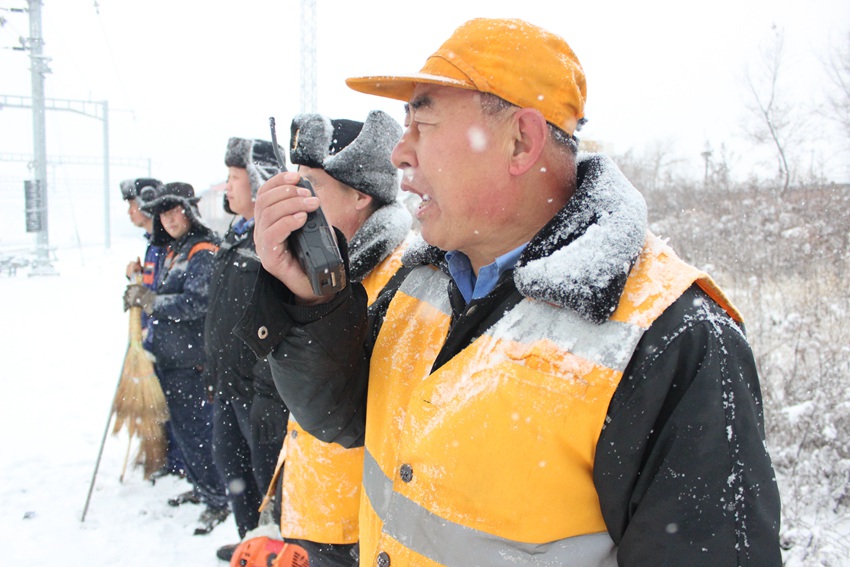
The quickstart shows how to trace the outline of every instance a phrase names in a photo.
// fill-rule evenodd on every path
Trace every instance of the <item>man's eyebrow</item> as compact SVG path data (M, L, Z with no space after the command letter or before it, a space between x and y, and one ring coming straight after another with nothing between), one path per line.
M410 101L409 105L406 105L406 110L411 109L415 111L424 108L428 108L433 106L433 100L428 94L424 94L418 96Z

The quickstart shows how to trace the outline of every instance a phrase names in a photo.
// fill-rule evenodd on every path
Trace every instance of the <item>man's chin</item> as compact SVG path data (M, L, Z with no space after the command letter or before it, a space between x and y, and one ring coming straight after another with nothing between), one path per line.
M453 249L446 246L450 246L448 239L444 238L441 232L434 230L430 230L423 224L420 229L420 233L424 241L431 246L447 251Z

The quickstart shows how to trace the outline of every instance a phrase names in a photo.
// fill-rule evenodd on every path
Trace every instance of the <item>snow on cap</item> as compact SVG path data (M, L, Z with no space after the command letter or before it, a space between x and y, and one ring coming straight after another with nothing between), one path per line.
M429 57L419 73L399 76L375 76L348 78L345 83L356 91L409 102L416 83L425 83L478 91L493 94L517 106L538 109L549 122L572 136L583 116L586 97L586 84L584 72L578 59L564 39L522 20L516 19L480 19L471 20L460 26L440 48Z

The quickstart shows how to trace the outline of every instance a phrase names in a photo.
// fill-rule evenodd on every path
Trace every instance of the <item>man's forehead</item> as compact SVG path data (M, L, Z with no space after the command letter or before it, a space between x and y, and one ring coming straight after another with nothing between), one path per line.
M480 95L478 91L425 83L416 83L411 97L405 107L414 110L426 108L432 108L438 105L442 102L447 102L460 97Z

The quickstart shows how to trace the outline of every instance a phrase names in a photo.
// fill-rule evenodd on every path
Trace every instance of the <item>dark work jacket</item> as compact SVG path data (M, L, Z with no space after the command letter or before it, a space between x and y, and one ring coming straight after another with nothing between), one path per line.
M617 548L620 566L780 565L778 488L764 442L762 402L754 358L740 327L695 285L678 298L644 333L609 404L606 422L597 444L592 474L606 526ZM303 428L323 440L351 447L363 444L369 356L396 286L386 291L367 311L364 289L352 284L328 304L310 308L294 305L280 282L262 272L254 301L262 307L247 313L239 334L260 353L273 353L269 359L279 391ZM613 228L619 234L633 223L629 246L601 250L590 262L612 262L629 267L643 243L644 223L609 190L628 183L611 162L597 155L579 161L578 192L558 215L531 240L514 270L503 274L493 292L466 305L453 281L448 290L452 307L452 325L433 367L438 368L468 345L526 295L572 309L590 321L603 321L618 303L625 279L587 278L601 287L551 285L546 279L524 280L523 269L536 261L545 262L575 245L582 246L582 235L598 236ZM446 271L443 252L427 248L420 254L406 254L406 264L431 264ZM256 330L264 325L269 334L262 340ZM273 319L261 317L263 312L281 314Z
M152 244L150 233L145 233L145 237L148 242L142 267L142 284L146 287L155 291L155 287L158 274L164 261L166 253L166 247ZM146 349L152 350L152 319L145 311L141 315L142 327L148 331L144 343Z
M209 282L212 271L213 259L220 238L211 230L205 227L195 226L180 240L172 242L168 247L165 259L158 275L156 287L157 296L153 304L152 323L153 332L152 351L156 358L157 365L165 369L202 367L204 363L203 329L208 303Z
M270 397L278 398L267 361L258 358L248 346L231 332L250 300L260 266L260 262L255 252L253 222L249 228L241 233L234 228L228 230L214 259L209 291L209 304L204 326L204 346L206 353L205 377L209 388L215 389L218 395L231 399L251 399L256 391Z

